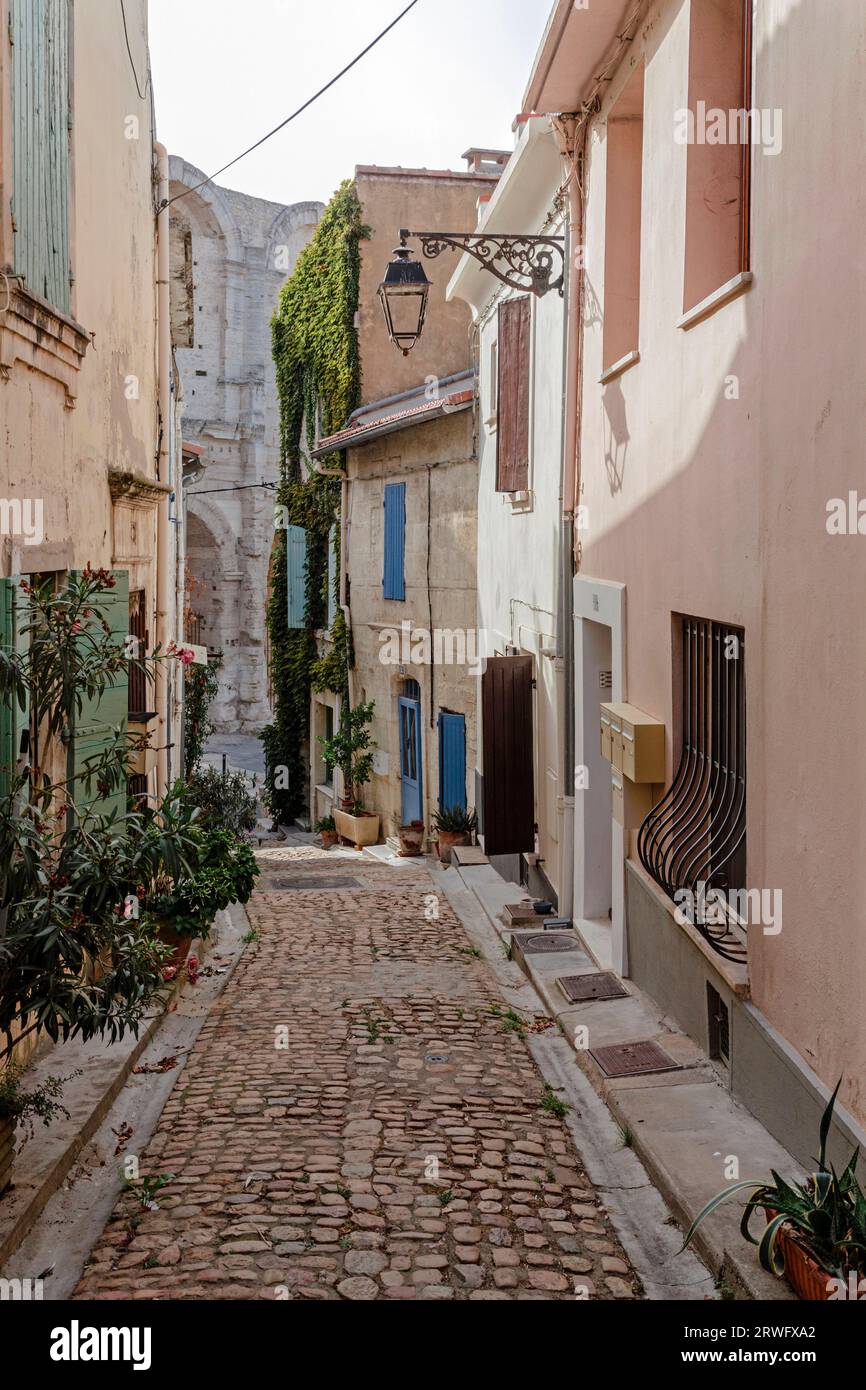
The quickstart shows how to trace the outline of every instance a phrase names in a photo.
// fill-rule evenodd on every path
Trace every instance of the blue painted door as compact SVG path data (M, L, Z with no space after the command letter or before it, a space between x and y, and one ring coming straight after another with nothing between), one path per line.
M400 744L401 808L402 821L403 825L422 819L422 756L421 733L421 706L418 700L402 696L398 700Z
M462 714L440 712L439 719L439 810L466 809L466 775L465 771L466 753L465 718Z

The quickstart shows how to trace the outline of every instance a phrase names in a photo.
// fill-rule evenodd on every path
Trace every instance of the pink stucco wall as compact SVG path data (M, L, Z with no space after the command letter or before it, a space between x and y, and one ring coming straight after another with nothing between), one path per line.
M827 534L827 499L866 492L863 452L866 425L863 383L866 266L861 247L866 185L866 151L851 118L866 105L866 69L854 60L835 65L833 85L815 89L814 54L863 52L866 12L856 0L818 6L798 0L768 0L757 7L755 105L783 111L783 149L773 157L756 148L753 159L751 287L687 330L676 325L683 309L688 148L673 139L674 111L688 105L689 0L663 0L653 7L590 132L586 244L587 279L581 473L589 524L582 537L582 574L626 583L628 699L666 721L670 748L672 698L671 613L682 612L744 625L748 718L748 878L750 885L783 890L784 921L779 936L750 932L750 983L755 1004L829 1086L844 1072L843 1100L861 1121L866 1119L866 950L864 833L866 636L861 607L866 586L866 537ZM603 345L606 112L640 61L646 61L639 363L601 387Z

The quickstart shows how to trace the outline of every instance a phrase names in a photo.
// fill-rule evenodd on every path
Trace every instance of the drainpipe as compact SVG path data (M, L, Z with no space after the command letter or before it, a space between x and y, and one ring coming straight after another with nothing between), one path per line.
M570 115L554 118L552 122L566 170L565 188L568 195L567 224L565 234L565 302L563 332L562 447L560 486L561 525L559 628L556 652L563 664L563 727L561 735L563 789L560 846L560 910L572 914L574 894L575 696L573 586L576 553L574 515L577 502L580 392L580 308L582 300L583 257L582 252L582 200L577 171L575 149L577 117Z
M169 255L169 211L166 205L169 195L169 168L167 151L161 143L154 143L157 168L157 360L159 429L158 480L171 487L171 365ZM169 556L169 494L167 490L162 494L157 514L156 601L156 643L163 652L169 641L169 610L171 587ZM170 740L170 713L168 707L168 685L165 659L156 663L155 689L158 718L157 741L157 795L163 794L168 788L168 744Z
M351 614L347 599L347 589L349 537L348 519L349 507L349 478L344 472L341 484L340 541L339 605L344 617L348 641L351 646ZM350 665L347 670L348 697L350 708L354 708L354 681L352 669Z

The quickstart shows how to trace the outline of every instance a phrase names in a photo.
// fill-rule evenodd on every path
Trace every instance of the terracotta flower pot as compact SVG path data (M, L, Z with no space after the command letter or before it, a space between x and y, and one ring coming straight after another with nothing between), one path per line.
M323 849L328 850L335 846L339 840L339 833L335 830L323 830L320 833Z
M786 1231L784 1226L779 1234L778 1241L785 1265L785 1280L800 1299L804 1301L829 1301L830 1276L808 1255ZM768 1222L778 1214L774 1211L766 1210L765 1214Z
M425 831L424 822L419 821L404 825L398 826L398 835L400 843L400 852L403 857L411 857L420 855Z
M438 835L438 850L440 861L446 864L451 864L451 851L454 846L466 846L471 845L471 834L467 832L459 832L439 830Z
M159 924L157 931L157 938L165 944L174 948L172 956L164 963L166 967L180 969L188 956L192 943L193 937L187 933L182 934L178 932L167 921Z
M11 1182L13 1164L15 1156L15 1121L12 1117L0 1117L0 1197L6 1191Z

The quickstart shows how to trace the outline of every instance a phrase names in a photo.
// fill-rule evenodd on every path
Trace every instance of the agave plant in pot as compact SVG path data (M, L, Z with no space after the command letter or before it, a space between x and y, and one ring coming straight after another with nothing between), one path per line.
M758 1260L764 1269L780 1278L784 1277L801 1300L826 1301L850 1296L849 1289L858 1289L866 1278L866 1198L856 1173L860 1150L856 1147L841 1176L827 1160L827 1144L835 1103L841 1081L841 1077L821 1118L819 1133L819 1150L815 1170L802 1182L788 1182L772 1169L772 1182L747 1180L735 1183L712 1198L695 1219L686 1235L683 1250L689 1244L702 1222L722 1203L737 1192L752 1190L744 1207L740 1228L744 1239L757 1246ZM766 1226L755 1236L750 1228L756 1212L763 1212Z
M477 829L477 816L474 809L470 810L459 806L444 808L434 813L433 819L438 835L438 850L440 861L446 864L451 864L451 851L454 846L472 845L473 835Z
M316 823L315 830L320 836L323 848L328 850L338 843L339 837L333 815L328 815L320 818Z

